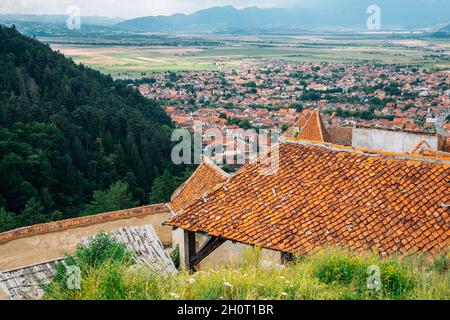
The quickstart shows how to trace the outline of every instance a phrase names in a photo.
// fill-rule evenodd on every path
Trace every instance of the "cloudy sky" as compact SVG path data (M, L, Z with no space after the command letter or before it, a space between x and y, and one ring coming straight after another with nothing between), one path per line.
M44 14L66 14L67 8L71 5L76 5L80 7L83 15L88 16L96 15L101 16L130 18L151 15L167 15L175 13L191 13L201 9L215 6L232 5L238 8L242 8L250 6L267 7L286 7L300 5L307 5L313 3L318 0L124 0L21 0L0 0L0 13L21 13Z

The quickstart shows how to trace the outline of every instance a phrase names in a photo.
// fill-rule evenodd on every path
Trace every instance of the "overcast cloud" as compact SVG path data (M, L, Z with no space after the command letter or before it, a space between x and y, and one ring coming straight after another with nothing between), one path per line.
M201 9L217 6L232 5L238 8L242 8L251 6L266 7L286 7L300 5L310 5L318 0L0 0L0 13L16 13L39 14L65 14L69 5L76 5L80 7L83 16L91 16L95 15L100 16L131 18L152 15L168 15L176 13L191 13Z

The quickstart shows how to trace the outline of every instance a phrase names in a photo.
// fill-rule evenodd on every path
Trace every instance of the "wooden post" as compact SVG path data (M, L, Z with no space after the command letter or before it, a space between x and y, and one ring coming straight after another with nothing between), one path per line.
M195 234L194 232L186 231L185 229L184 234L184 244L185 252L184 261L185 265L188 270L192 270L192 260L195 256L196 252L196 247Z

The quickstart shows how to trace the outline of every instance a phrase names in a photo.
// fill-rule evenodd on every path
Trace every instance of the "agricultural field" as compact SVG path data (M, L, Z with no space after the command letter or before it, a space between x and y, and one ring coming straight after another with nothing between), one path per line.
M296 37L282 37L275 39L264 37L253 37L210 39L224 43L220 46L145 46L107 45L53 44L52 48L60 51L75 60L116 78L139 77L145 74L167 71L180 71L219 70L223 68L234 68L242 64L262 59L281 60L296 62L347 62L370 61L375 63L390 64L415 65L429 68L450 69L449 41L402 39L387 40L381 38L371 39L367 37L326 37L298 36Z

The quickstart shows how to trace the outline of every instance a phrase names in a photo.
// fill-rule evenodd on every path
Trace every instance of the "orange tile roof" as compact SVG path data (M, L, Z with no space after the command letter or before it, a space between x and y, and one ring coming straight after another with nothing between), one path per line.
M157 204L124 210L76 218L41 224L30 226L6 232L0 234L0 243L10 241L21 238L42 234L60 231L68 229L86 226L101 223L125 219L159 213L169 212L169 208L164 204Z
M296 133L304 127L306 123L313 111L314 110L304 109L300 115L300 119L286 131L283 135L283 137L290 138L294 138Z
M330 135L327 130L318 110L311 113L308 119L297 138L299 140L308 140L324 142L333 143L333 141Z
M374 249L387 254L420 251L444 251L449 245L450 227L450 162L392 154L379 154L341 147L303 142L289 142L280 144L280 165L278 174L271 176L262 175L259 161L246 165L233 177L215 187L207 197L196 201L169 221L170 225L195 232L204 232L212 236L223 237L230 240L284 252L302 254L326 245L342 245L355 250Z
M204 158L202 163L186 182L177 189L173 194L169 205L174 212L177 212L191 204L194 200L202 197L206 193L211 190L211 188L230 177L228 174L221 169L208 158Z

